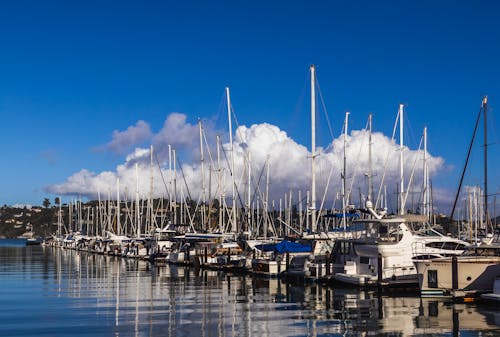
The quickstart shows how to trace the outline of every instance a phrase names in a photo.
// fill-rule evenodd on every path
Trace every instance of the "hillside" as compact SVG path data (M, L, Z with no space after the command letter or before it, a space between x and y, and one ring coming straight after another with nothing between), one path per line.
M10 207L5 205L0 208L0 237L7 238L15 238L20 236L27 231L27 226L31 225L35 236L40 236L44 237L49 235L54 232L57 224L57 207L36 207L26 208Z

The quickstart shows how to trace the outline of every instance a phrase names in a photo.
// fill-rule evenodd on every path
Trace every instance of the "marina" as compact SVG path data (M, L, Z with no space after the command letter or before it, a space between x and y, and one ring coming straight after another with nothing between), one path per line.
M306 190L288 191L277 203L269 197L270 156L262 163L259 176L255 174L252 152L245 147L234 148L232 122L234 118L229 88L224 88L230 141L224 145L216 136L215 150L208 145L202 121L198 122L199 140L199 195L193 199L175 148L168 145L168 161L158 162L153 144L144 154L149 158L148 185L139 174L139 163L135 163L135 177L124 181L116 178L115 193L84 202L76 198L64 206L59 197L51 209L49 203L38 212L57 219L55 230L42 241L29 223L16 248L2 248L6 261L1 277L8 284L14 280L11 258L20 258L21 272L31 273L31 262L42 263L57 285L56 297L70 298L76 311L95 309L96 321L82 325L90 336L111 331L116 335L157 335L166 331L169 336L197 335L208 336L298 335L317 336L339 334L396 334L406 336L441 333L457 336L463 331L485 335L498 333L496 321L498 313L486 305L497 297L500 268L499 233L488 209L487 177L485 173L483 188L468 189L466 220L454 221L452 208L448 229L453 233L442 233L444 226L436 222L428 172L427 127L423 132L418 149L410 160L405 157L404 133L405 107L400 103L393 130L399 129L399 142L387 151L386 162L398 150L397 212L390 212L384 170L377 190L372 187L372 115L368 120L364 145L368 147L367 180L358 184L359 196L357 203L352 198L355 175L348 172L346 151L349 113L344 118L340 193L331 206L325 206L329 189L329 180L316 184L321 150L316 147L316 66L310 65L311 149L309 183ZM484 96L474 131L474 139L480 117L486 120L487 100ZM410 192L419 196L418 209L414 210L408 199ZM487 167L487 140L485 135L483 166ZM153 187L159 184L166 194L160 197ZM404 174L409 160L412 166L408 177ZM135 193L130 193L131 180L135 180ZM16 218L24 217L24 209ZM21 329L15 325L10 332ZM66 325L75 318L65 319ZM51 334L50 329L39 334Z
M453 233L442 234L435 222L428 172L427 128L424 129L408 179L405 174L404 135L405 107L399 103L393 134L399 129L399 143L387 152L386 159L398 148L399 175L396 211L389 215L385 182L386 169L382 173L378 190L374 190L370 173L365 185L361 183L359 201L355 204L351 196L355 175L348 177L346 150L349 113L345 114L343 129L343 164L341 174L340 208L324 206L330 185L321 186L324 192L317 190L317 151L316 146L317 82L315 65L310 65L310 106L311 126L310 189L294 204L292 190L279 200L279 209L269 197L269 156L263 164L259 178L252 169L251 151L245 147L240 161L236 162L232 123L234 118L229 87L225 88L229 141L224 147L216 136L217 161L213 160L202 123L198 122L199 138L199 169L201 188L197 201L183 194L182 184L179 193L178 182L182 181L189 195L189 186L180 165L177 173L176 150L168 146L168 166L164 167L152 159L156 156L152 144L149 149L149 192L141 200L138 163L135 164L135 198L121 188L120 179L116 179L116 195L103 200L100 195L86 204L77 199L63 209L59 199L56 232L46 239L43 245L82 252L145 260L155 264L189 265L197 268L245 273L271 278L297 278L304 282L339 283L363 287L416 289L426 296L450 296L455 300L472 300L487 292L492 292L495 278L500 277L498 240L499 231L493 223L488 206L488 174L484 175L484 194L479 187L468 201L476 207L467 209L468 221L448 226ZM367 142L361 145L368 147L368 172L372 171L372 119L370 114L367 125ZM470 144L474 141L480 118L486 123L488 99L483 97ZM155 171L160 173L167 196L154 199ZM464 256L465 251L489 255L484 270L479 266L479 260ZM418 213L414 212L407 203L410 190L420 198ZM485 132L484 145L484 167L487 167L487 137ZM464 234L473 237L475 242L460 239ZM456 202L449 219L453 223ZM316 196L323 192L323 200L319 203ZM221 150L226 160L225 165L221 163ZM469 146L464 172L470 156ZM462 186L462 179L457 191L457 198ZM414 169L420 160L420 171ZM266 171L265 185L262 178ZM418 178L421 182L413 186Z
M81 336L184 336L189 335L212 336L332 336L340 334L352 336L379 335L419 336L423 335L460 336L496 336L500 331L500 313L496 307L483 304L459 304L444 300L423 299L416 295L380 296L377 291L327 286L319 284L298 284L278 279L271 279L172 265L157 267L145 261L92 254L40 246L7 246L0 242L0 292L3 302L0 318L3 333L10 336L64 336L69 333Z

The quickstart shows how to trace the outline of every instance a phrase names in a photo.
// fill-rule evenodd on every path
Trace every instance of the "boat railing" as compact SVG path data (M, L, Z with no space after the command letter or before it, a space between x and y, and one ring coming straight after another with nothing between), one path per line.
M415 267L413 266L391 266L393 267L383 268L382 273L382 278L385 279L393 278L397 276L398 277L410 275L414 275L415 273Z

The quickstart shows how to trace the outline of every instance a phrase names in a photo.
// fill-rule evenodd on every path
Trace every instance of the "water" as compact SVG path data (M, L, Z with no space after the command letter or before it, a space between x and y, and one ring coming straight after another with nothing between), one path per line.
M27 240L23 238L19 239L0 239L0 247L19 247L26 246L26 244Z
M370 335L395 336L500 336L500 309L476 304L454 304L442 301L422 300L418 297L379 297L373 292L350 289L336 289L315 285L293 285L274 280L267 280L237 275L169 266L155 267L147 262L81 253L41 246L24 247L18 242L7 244L2 242L0 248L0 336L251 336L263 337L274 336L363 336Z

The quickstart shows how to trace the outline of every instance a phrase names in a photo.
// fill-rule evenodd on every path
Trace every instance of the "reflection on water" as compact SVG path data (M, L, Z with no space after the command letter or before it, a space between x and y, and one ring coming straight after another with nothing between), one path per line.
M82 336L299 336L333 336L337 335L358 336L374 335L391 336L418 336L445 335L492 336L500 334L500 310L477 305L461 305L432 300L422 300L418 297L379 297L376 292L347 289L335 289L318 285L295 285L276 280L269 280L212 271L196 271L192 268L169 266L155 267L147 262L81 253L46 247L0 247L0 322L3 336L65 336L71 334Z

